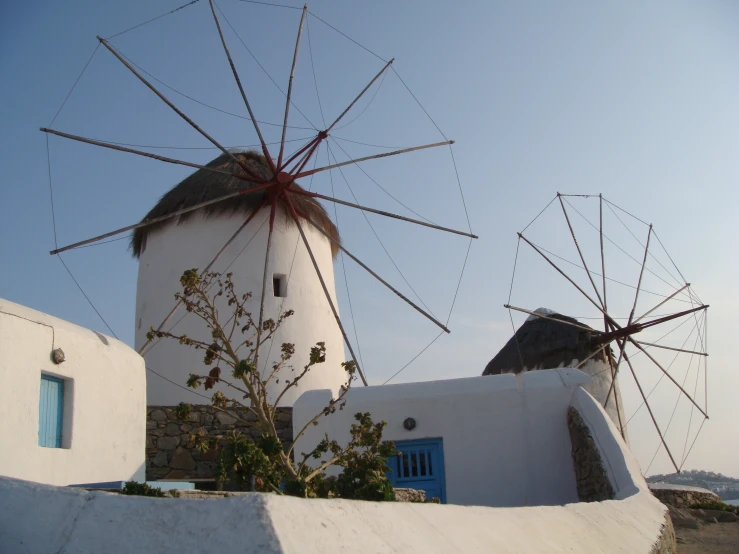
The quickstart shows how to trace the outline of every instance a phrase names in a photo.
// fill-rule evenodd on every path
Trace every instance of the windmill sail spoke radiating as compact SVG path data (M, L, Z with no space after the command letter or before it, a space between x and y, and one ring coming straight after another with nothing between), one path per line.
M403 300L447 333L451 333L447 327L414 303L404 295L387 282L360 260L352 254L335 239L329 235L318 225L308 218L305 218L308 222L329 240L335 244L343 252L369 273Z
M232 59L217 16L214 5L213 0L209 0L210 6L220 39L227 57L235 80L257 134L260 142L263 154L272 171L273 177L276 173L276 169L269 152L267 146L260 129L259 125L251 107Z
M264 319L264 305L267 288L268 273L269 267L269 260L273 236L276 205L273 202L270 208L270 216L268 233L265 252L260 302L256 344L254 352L254 363L255 367L259 368L259 352L262 330Z
M185 121L226 155L242 167L245 172L249 173L249 169L244 165L230 152L226 149L217 141L201 128L190 118L169 100L155 87L147 80L114 48L104 39L98 36L98 40L145 85L153 92Z
M634 380L643 399L646 407L663 446L668 454L673 465L676 471L680 472L680 468L676 462L665 440L662 432L657 422L651 407L644 393L635 371L625 351L625 346L620 345L626 362L630 370Z
M284 149L288 123L289 111L291 100L294 76L298 55L302 34L305 19L307 10L307 4L303 8L297 37L290 74L288 88L287 92L281 143L279 151L277 166L278 171L283 171L283 166L282 162L284 153Z
M445 142L440 142L402 149L384 153L377 154L356 159L349 160L327 166L309 170L294 175L295 179L306 177L317 173L348 165L357 164L366 161L378 159L426 149L454 144L454 141L443 141Z
M295 209L289 196L285 196L285 200L292 218L299 231L302 241L305 246L326 298L329 304L334 317L344 339L346 345L349 350L356 368L364 385L368 386L366 378L354 352L350 341L341 321L322 274L316 260L312 249L306 237Z
M577 239L565 207L561 196L558 194L558 198L571 235L579 256L590 282L603 310L606 310L606 306L594 281L591 273L588 267Z
M530 316L519 329L528 326L521 336L525 338L536 332L531 321L551 321L548 333L558 333L569 328L569 333L588 332L589 347L581 347L577 354L565 348L568 359L558 363L571 364L591 374L595 382L600 374L608 375L609 381L603 389L594 388L604 408L615 423L625 431L630 421L642 407L647 406L650 419L659 436L659 449L664 448L675 469L679 469L671 441L674 434L673 411L666 426L661 426L664 401L651 395L664 378L663 386L670 395L674 384L678 398L687 397L684 408L701 415L708 418L705 399L698 395L698 371L704 371L708 354L705 341L696 336L696 346L685 345L697 328L704 329L708 305L700 301L675 264L674 259L659 240L653 226L625 211L644 232L634 232L611 206L616 207L601 195L571 195L558 193L517 236L531 247L553 269L579 293L575 298L585 299L591 312L571 318L547 311L531 311L514 306L510 296L505 306L508 310L526 313ZM557 216L562 226L558 235L556 227L540 243L541 226L524 236L525 232L550 206L557 199L563 214ZM632 390L641 400L640 406L627 420L620 402L624 389L619 390L619 379L623 380L622 363L626 363L634 380L629 379L627 386L636 385ZM676 368L687 365L686 376L692 371L694 356L701 362L690 385L681 384ZM514 355L507 345L486 368L495 362L512 367ZM576 263L558 255L558 245L574 244L577 254ZM644 370L657 365L659 377L647 395ZM654 252L657 240L682 280L676 277ZM653 338L650 331L667 322L680 319L679 324ZM660 297L654 304L640 309L638 303L644 292ZM604 331L598 331L580 323L579 319L601 319ZM559 265L556 258L585 271L585 276L567 274L566 266ZM532 352L521 353L521 364L532 370ZM587 216L577 203L590 205L598 220ZM590 229L584 234L573 217L575 212ZM612 231L607 223L611 217L617 218L622 226ZM600 275L593 270L590 260L599 257ZM600 359L606 351L603 367L593 368L594 360ZM537 245L559 240L549 251ZM671 357L669 365L660 361L660 352ZM607 283L607 281L633 289L631 293ZM689 309L674 309L678 302L690 304ZM629 240L630 247L625 248L618 242L621 238ZM514 264L511 294L517 277ZM597 309L598 317L592 317L592 308ZM707 378L704 374L703 385L707 392ZM571 310L576 314L582 310L582 306ZM547 354L542 353L538 359L547 360ZM683 424L688 425L687 412ZM537 290L538 296L547 293ZM635 364L638 355L644 356ZM627 259L626 267L620 262Z
M335 120L326 130L326 133L330 132L352 108L376 81L393 63L395 59L391 59L375 76L365 87L349 105Z
M466 232L453 229L398 215L393 213L371 208L332 197L308 191L296 190L296 194L317 198L380 215L439 230L476 239L479 236Z
M266 205L266 200L258 209L253 211L216 254L210 262L200 273L201 277L205 275L213 266L230 245L232 244L262 208ZM182 304L183 300L179 299L174 306L161 323L157 326L156 331L159 332L163 330L165 325L169 322ZM147 339L143 346L139 348L138 353L143 356L153 339Z

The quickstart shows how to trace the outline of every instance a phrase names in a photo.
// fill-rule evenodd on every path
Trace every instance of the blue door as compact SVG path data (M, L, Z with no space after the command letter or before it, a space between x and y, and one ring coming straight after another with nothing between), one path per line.
M402 441L394 441L398 455L388 461L391 470L387 475L395 488L410 488L425 491L428 499L435 497L440 499L442 503L446 503L443 448L443 439L425 439Z
M62 430L64 387L64 380L46 375L42 375L41 380L39 404L39 429L38 444L43 447L61 448L62 444Z

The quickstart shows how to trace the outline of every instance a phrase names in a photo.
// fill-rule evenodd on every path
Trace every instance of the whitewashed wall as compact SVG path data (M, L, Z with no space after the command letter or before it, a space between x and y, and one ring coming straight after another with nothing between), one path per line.
M172 551L214 553L237 551L249 553L314 553L341 552L446 553L450 552L516 554L565 553L648 554L674 552L663 543L658 550L667 510L648 490L637 464L609 418L594 398L577 386L584 374L571 370L532 372L544 381L536 383L526 378L517 389L510 375L450 381L451 389L479 405L474 396L480 383L497 381L500 386L487 389L486 397L494 401L518 394L526 410L518 410L509 403L485 412L495 433L509 426L532 430L540 441L551 428L544 420L547 415L566 421L558 406L564 389L572 391L571 402L590 429L616 492L616 500L548 506L498 507L302 499L257 493L212 501L134 497L44 486L0 477L0 514L0 544L16 553L28 553L65 551L123 553ZM448 395L438 383L423 383L425 404L440 403ZM504 456L511 433L492 436L498 456ZM561 374L567 388L540 376ZM402 404L404 396L385 393L386 398ZM461 418L460 436L470 419ZM310 392L295 403L298 411L306 396L317 394ZM551 460L538 452L542 466ZM553 440L563 441L557 428ZM171 533L172 529L184 528L189 532Z
M370 412L375 421L387 420L384 438L393 441L443 437L447 502L452 504L494 506L557 505L578 501L566 413L574 390L591 379L577 369L530 371L517 376L512 374L362 388L358 386L347 395L347 407L321 420L318 426L311 426L296 446L296 452L308 452L327 432L331 438L346 442L355 412ZM332 397L327 389L305 392L294 404L293 421L294 436ZM409 417L416 419L417 427L411 431L403 429L403 421Z
M59 485L144 478L146 406L145 398L146 378L143 359L129 347L117 340L0 298L0 441L0 475ZM43 373L65 379L65 401L62 449L38 446L40 380ZM67 360L58 366L51 361L52 344L64 351Z
M623 406L622 397L618 376L615 380L615 384L611 390L612 377L611 376L611 367L606 361L593 358L585 363L581 369L583 372L592 377L592 381L583 387L588 392L603 406L608 398L608 402L605 410L618 429L622 431L622 436L628 445L627 418ZM573 360L572 367L578 365L579 360ZM622 363L619 373L624 369L625 363ZM609 399L609 391L611 392Z
M269 347L260 351L260 368L278 359L282 342L295 343L296 355L291 361L297 372L307 363L310 347L319 341L326 342L327 361L315 367L301 382L300 388L292 388L282 399L280 406L291 406L296 398L305 390L326 388L336 390L346 379L341 363L345 360L343 340L296 225L287 223L284 214L278 213L269 260L269 272L265 305L265 318L277 318L283 298L273 296L272 273L290 275L283 310L294 309L295 315L287 319L275 336L271 356L267 357ZM137 350L146 342L146 334L151 326L156 329L175 304L174 294L182 290L179 281L184 270L195 268L203 270L248 216L240 214L207 219L198 214L180 225L172 225L149 235L140 260L136 303L135 346ZM268 210L262 210L223 254L211 271L232 272L237 293L254 293L248 305L256 321L258 317L268 230ZM186 348L169 339L160 341L143 354L148 367L184 387L189 373L203 374L209 370L202 364L203 352ZM203 403L203 398L151 374L147 391L148 405L175 405L181 401ZM303 228L337 309L331 248L327 239L303 221ZM173 328L173 332L207 340L210 334L202 321L189 314ZM181 308L165 329L169 329L186 312ZM224 385L220 389L228 396L234 395ZM228 319L230 315L225 303L221 309ZM274 400L277 387L272 387L270 396ZM284 377L290 377L291 373L283 370Z

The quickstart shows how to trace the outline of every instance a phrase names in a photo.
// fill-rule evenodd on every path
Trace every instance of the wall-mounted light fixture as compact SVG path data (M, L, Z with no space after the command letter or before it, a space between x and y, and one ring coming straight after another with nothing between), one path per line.
M404 428L409 431L413 430L416 426L417 424L415 419L409 417L404 420L403 425Z
M65 355L62 349L61 348L57 348L53 350L51 354L51 358L54 363L58 365L64 362L65 360Z

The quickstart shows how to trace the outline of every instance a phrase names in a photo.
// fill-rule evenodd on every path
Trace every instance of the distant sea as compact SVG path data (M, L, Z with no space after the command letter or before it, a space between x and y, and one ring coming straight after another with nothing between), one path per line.
M739 499L733 499L729 500L725 500L723 501L725 504L736 505L734 506L739 506Z

